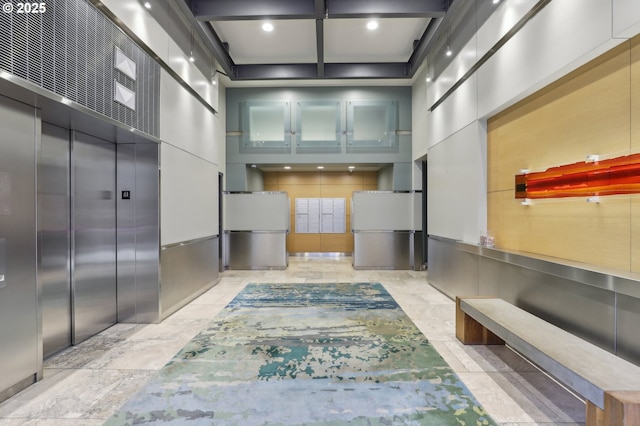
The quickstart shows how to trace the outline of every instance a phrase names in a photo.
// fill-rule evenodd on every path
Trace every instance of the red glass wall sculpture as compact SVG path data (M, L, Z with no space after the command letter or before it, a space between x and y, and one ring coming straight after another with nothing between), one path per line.
M581 162L550 168L544 171L524 174L515 175L515 198L520 199L527 198L531 199L602 196L607 195L640 193L640 153L626 156L594 162Z

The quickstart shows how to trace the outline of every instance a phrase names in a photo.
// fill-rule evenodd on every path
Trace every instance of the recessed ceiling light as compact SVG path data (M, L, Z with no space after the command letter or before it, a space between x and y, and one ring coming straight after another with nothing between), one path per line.
M377 29L379 25L377 21L373 20L372 20L368 22L366 26L367 26L367 29L372 30L373 30Z
M274 30L274 28L273 24L269 22L265 22L264 24L263 22L262 29L266 32L270 32Z
M290 170L291 168L291 166L284 166L285 171L286 170Z
M148 1L147 1L144 3L144 7L148 9L151 9L151 3Z
M324 169L324 166L317 166L317 169L321 170Z

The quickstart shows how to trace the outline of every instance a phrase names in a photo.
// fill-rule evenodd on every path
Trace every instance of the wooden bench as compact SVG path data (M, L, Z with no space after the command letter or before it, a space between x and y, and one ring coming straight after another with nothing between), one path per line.
M456 336L463 344L480 345L507 344L545 371L586 399L586 422L588 426L603 425L640 425L640 367L627 361L529 313L501 299L477 297L456 297Z

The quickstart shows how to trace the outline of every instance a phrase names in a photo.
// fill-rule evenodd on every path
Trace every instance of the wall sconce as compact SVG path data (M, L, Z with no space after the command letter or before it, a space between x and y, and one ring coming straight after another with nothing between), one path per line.
M594 203L599 204L600 202L600 197L598 196L587 197L586 201L590 203Z
M529 206L533 204L532 203L531 199L525 198L522 202L521 200L521 205L525 206Z

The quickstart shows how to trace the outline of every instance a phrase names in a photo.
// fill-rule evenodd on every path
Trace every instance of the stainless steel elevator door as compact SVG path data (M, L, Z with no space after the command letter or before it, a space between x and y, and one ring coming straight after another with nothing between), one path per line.
M116 201L115 197L116 175L116 152L114 144L80 133L74 132L72 147L72 236L72 252L73 344L79 343L116 323L117 319L116 278Z
M70 208L69 201L70 187L69 130L43 123L41 144L38 162L38 278L41 286L43 353L45 358L71 345L71 299L70 276Z

